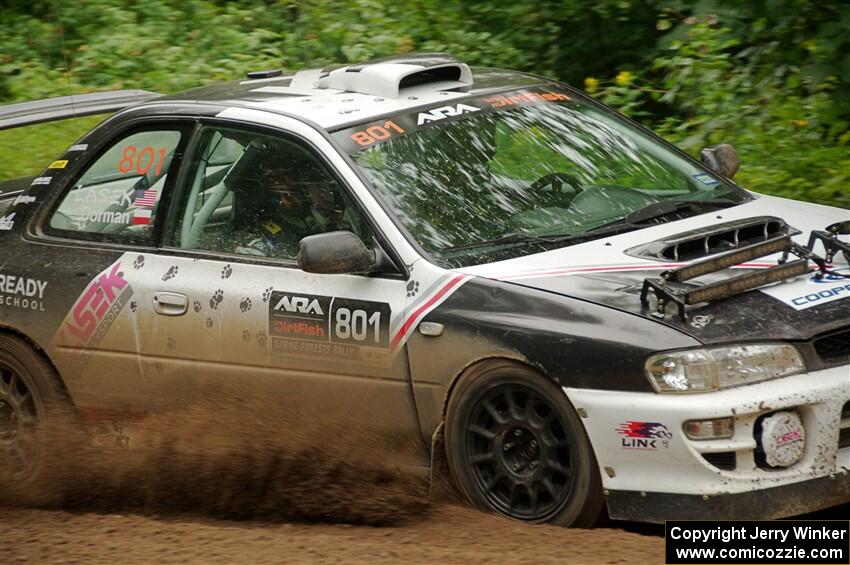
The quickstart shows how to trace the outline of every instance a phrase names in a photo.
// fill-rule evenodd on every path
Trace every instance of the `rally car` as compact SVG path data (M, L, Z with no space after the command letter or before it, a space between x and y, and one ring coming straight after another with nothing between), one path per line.
M200 398L215 384L265 387L283 403L317 403L347 425L387 434L386 449L413 468L448 468L454 483L474 506L518 519L567 525L591 525L605 508L613 518L647 521L681 518L768 518L797 514L850 501L850 291L848 210L755 194L731 182L738 160L729 146L709 147L698 161L572 87L527 73L470 67L446 55L427 54L286 74L274 70L165 97L143 92L95 94L4 107L0 128L121 109L72 146L39 175L0 198L0 451L6 476L23 481L38 473L40 451L25 439L39 427L50 405L67 404L83 419L143 416Z

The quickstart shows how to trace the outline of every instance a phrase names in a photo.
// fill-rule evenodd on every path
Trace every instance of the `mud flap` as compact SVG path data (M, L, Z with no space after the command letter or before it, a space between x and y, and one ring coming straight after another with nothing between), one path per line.
M463 501L464 497L454 484L445 453L445 422L443 419L432 436L431 445L430 469L428 497L430 501Z

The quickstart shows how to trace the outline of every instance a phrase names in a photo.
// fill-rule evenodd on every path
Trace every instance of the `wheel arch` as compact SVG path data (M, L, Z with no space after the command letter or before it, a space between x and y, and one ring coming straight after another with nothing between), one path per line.
M441 409L441 422L445 421L449 403L457 388L458 383L465 379L472 378L483 373L492 368L501 364L515 365L536 371L542 376L557 382L547 371L543 365L534 363L527 358L519 354L511 355L504 352L480 357L472 360L452 377L446 390Z
M494 354L472 360L452 378L446 391L441 413L440 423L431 439L431 491L461 500L466 499L464 492L451 469L449 451L450 447L446 442L446 435L453 436L448 427L451 423L449 419L449 410L454 400L461 401L458 395L464 394L470 386L475 387L472 381L494 370L516 369L524 373L529 380L536 380L534 375L540 376L540 380L553 384L563 394L562 401L573 410L574 431L581 435L589 457L581 459L589 464L591 486L596 481L599 487L590 487L600 492L592 495L587 504L599 506L596 510L587 515L593 515L589 522L575 522L583 527L596 523L600 510L604 515L606 502L603 496L601 486L601 474L603 470L599 465L595 448L588 435L581 411L577 410L572 400L563 392L560 380L548 372L545 368L519 355ZM558 394L553 389L552 394Z
M55 374L59 385L67 400L73 405L73 400L58 368L47 352L45 348L40 345L37 340L17 329L6 325L0 324L0 335L8 335L18 337L27 343L33 350L40 357L51 367Z

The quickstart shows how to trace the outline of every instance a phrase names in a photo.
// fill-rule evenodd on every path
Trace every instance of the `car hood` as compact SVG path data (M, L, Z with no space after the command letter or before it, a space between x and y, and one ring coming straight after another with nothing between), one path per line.
M466 273L582 299L650 318L678 329L706 343L715 343L742 340L807 340L819 334L850 325L850 279L830 278L819 280L807 275L715 301L689 310L688 320L682 320L671 306L662 320L641 307L640 294L645 278L658 276L663 271L684 266L689 262L642 257L634 251L696 231L711 233L713 229L766 217L780 218L801 232L793 237L795 242L805 245L812 230L823 230L828 224L849 219L847 210L761 195L753 201L720 211L696 216L582 244L527 256L463 269ZM701 284L776 265L780 254L768 256L698 279ZM850 273L845 258L839 254L834 266L839 273ZM814 252L823 254L823 250L816 247Z

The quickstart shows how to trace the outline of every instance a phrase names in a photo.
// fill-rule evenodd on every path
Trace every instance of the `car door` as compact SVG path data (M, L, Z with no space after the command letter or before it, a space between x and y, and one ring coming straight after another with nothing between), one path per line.
M297 268L298 243L303 236L345 229L353 232L371 246L378 246L368 218L362 213L343 182L318 152L293 135L235 125L209 123L199 130L169 221L165 245L159 253L140 255L132 260L147 274L140 279L140 296L154 311L149 327L140 334L145 380L155 391L156 410L176 409L206 401L253 399L247 409L277 408L314 431L345 430L381 436L379 447L398 455L403 463L427 466L411 392L405 348L392 348L391 332L400 324L406 297L405 279L392 271L379 276L312 274Z
M161 196L171 190L191 127L190 122L159 122L115 127L109 140L100 143L96 134L89 143L78 146L78 162L65 169L69 160L58 161L50 166L60 168L57 175L42 177L59 191L29 249L29 264L39 266L41 278L51 295L50 317L58 313L53 336L47 340L49 352L80 410L143 411L149 400L139 360L139 332L147 323L148 310L139 306L137 265L130 259L155 246L156 228L165 217L160 212Z

